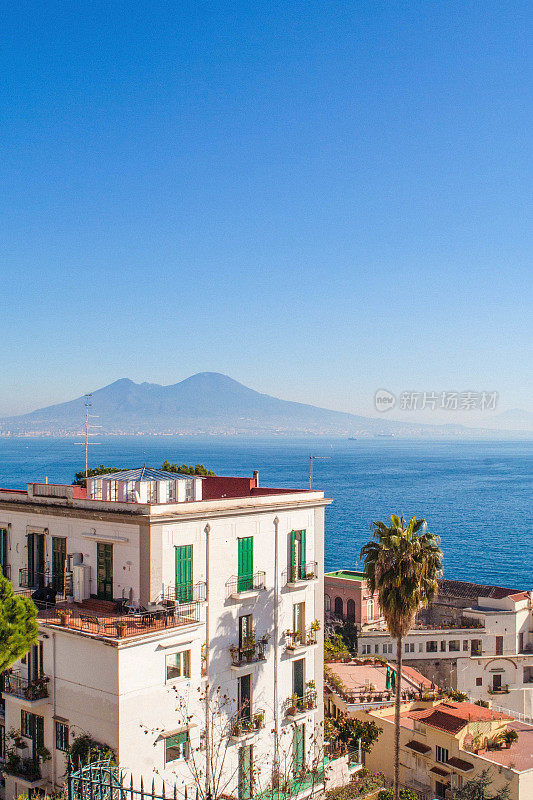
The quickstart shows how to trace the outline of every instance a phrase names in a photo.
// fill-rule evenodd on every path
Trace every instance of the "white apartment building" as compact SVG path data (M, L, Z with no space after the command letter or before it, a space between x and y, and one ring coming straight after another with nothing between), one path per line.
M212 775L227 796L245 800L271 785L273 765L301 776L322 747L323 613L324 509L329 502L322 492L262 488L255 478L189 478L146 468L89 479L87 488L32 483L23 491L0 490L0 565L17 590L32 595L39 606L39 644L3 678L2 752L6 800L64 784L67 748L84 733L114 749L122 769L138 784L164 783L169 797L175 787L195 792L194 764L205 772L206 756L224 739L223 777ZM40 764L39 754L51 756Z
M462 604L447 620L430 612L425 616L434 622L417 624L404 639L404 663L412 665L441 688L454 688L466 693L471 700L491 700L493 704L528 717L533 717L533 614L532 593L497 587L483 587L472 584L463 584L470 594L477 588L486 591L485 595L479 594L473 604L468 607ZM367 626L359 639L360 654L382 654L392 659L396 656L396 642L384 631Z

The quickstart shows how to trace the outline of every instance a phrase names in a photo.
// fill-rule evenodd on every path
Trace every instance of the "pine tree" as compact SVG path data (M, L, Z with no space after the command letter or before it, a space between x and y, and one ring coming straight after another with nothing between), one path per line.
M37 641L38 637L37 610L33 602L28 598L15 594L11 582L0 575L0 672L10 669L13 663L22 658Z

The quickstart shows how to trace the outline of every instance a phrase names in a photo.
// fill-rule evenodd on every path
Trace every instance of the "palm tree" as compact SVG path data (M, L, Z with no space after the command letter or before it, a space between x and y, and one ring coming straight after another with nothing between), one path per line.
M399 800L400 703L401 695L402 639L413 625L417 611L429 603L437 591L437 579L442 563L442 553L440 549L440 539L427 531L426 520L412 517L407 525L403 516L392 515L390 528L382 522L373 522L374 539L362 547L361 557L364 561L364 570L369 592L377 594L379 604L390 634L397 640L397 673L395 703L395 745L394 800Z

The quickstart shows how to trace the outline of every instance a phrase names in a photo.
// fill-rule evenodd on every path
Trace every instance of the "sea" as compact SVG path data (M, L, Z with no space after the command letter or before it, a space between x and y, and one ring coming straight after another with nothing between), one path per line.
M311 455L319 457L313 461L313 488L321 489L333 502L326 510L326 570L359 568L360 547L372 537L372 520L387 520L392 513L426 518L430 530L441 538L446 578L494 584L519 589L533 589L533 441L413 441L384 438L368 440L313 439L309 440L178 437L157 436L121 437L100 437L89 447L89 466L102 464L125 468L146 465L160 467L165 460L176 463L203 464L218 474L251 476L257 468L261 486L308 488ZM84 469L85 454L81 439L27 438L0 438L0 487L23 489L28 481L71 483L76 471Z

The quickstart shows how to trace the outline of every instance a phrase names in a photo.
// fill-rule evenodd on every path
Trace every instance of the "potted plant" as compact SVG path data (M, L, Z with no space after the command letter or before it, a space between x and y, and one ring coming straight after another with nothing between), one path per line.
M117 635L120 637L124 636L126 632L127 628L127 624L125 620L117 620L115 624Z
M239 647L235 645L231 645L229 649L233 664L238 664L240 660L240 658Z
M298 710L298 703L299 697L297 693L292 693L289 699L290 704L287 710L287 714L293 716L297 714Z
M254 714L253 723L256 730L258 730L262 728L264 724L264 713L265 712L261 711Z
M501 735L500 739L503 745L508 749L512 744L518 740L518 735L517 731L512 728L508 728Z
M240 720L236 720L233 725L232 728L232 736L236 737L241 735L242 733L242 721Z
M62 608L57 610L57 615L59 619L60 624L65 627L68 627L69 622L69 618L72 614L72 611L69 609Z

